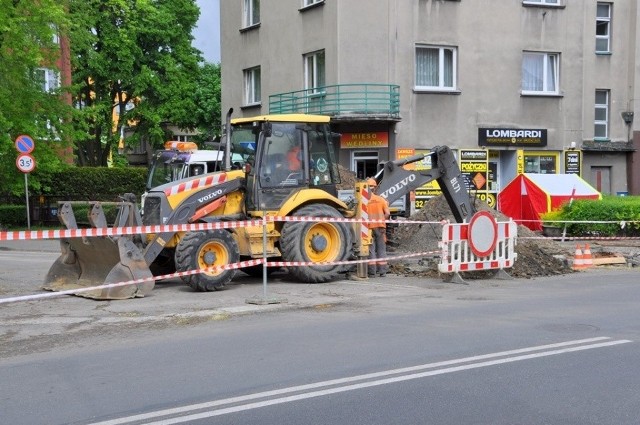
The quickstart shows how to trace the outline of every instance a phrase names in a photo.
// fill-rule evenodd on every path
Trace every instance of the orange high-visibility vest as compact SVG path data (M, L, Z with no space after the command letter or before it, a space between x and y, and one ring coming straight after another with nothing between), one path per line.
M374 220L386 220L389 216L389 210L387 201L379 195L372 194L368 204L367 208L369 219ZM368 223L368 228L372 229L375 228L385 228L386 224L383 222L378 222L374 223Z

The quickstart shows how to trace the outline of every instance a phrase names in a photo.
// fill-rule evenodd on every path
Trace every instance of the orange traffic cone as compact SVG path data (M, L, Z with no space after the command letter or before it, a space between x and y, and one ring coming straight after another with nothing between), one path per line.
M583 259L584 267L587 268L593 267L593 265L594 265L589 243L588 245L587 243L583 252Z
M575 270L581 270L585 268L585 266L583 254L580 245L576 245L575 258L574 257L573 268Z

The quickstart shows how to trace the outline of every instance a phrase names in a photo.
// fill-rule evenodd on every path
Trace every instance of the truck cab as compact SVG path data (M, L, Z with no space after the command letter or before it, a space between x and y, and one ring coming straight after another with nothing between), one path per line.
M165 149L160 151L156 152L147 178L146 189L148 190L166 183L190 177L221 170L224 153L216 150L199 150L196 144L192 142L169 141L165 143Z

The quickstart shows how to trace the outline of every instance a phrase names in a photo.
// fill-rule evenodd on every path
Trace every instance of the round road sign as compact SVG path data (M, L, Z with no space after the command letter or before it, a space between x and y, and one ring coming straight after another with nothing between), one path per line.
M18 156L16 160L16 165L19 170L24 173L29 173L34 170L36 166L36 162L34 157L29 154L23 153Z
M498 232L497 223L494 217L487 211L478 211L471 219L469 223L469 232L468 237L469 241L469 245L473 253L479 257L486 257L493 251L496 245L498 237Z
M27 135L21 135L16 138L15 142L15 146L18 152L28 154L33 151L35 147L35 143L31 137Z

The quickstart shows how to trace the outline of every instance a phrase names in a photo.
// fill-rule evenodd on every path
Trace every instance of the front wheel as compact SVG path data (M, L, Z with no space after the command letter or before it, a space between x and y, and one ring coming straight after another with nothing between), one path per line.
M348 224L339 222L285 222L281 231L280 247L284 261L303 262L337 262L346 260L351 256L352 241L351 232ZM289 268L290 275L299 280L306 283L317 283L326 282L334 279L345 269L344 265L331 264L327 265L313 265L306 266L293 266ZM293 216L302 217L321 217L344 218L334 207L322 204L305 206L294 213Z
M239 262L239 251L238 246L231 233L225 230L212 230L201 232L187 232L177 245L175 254L176 270L180 272L201 269L206 269L213 266L222 266ZM196 291L212 291L221 289L237 274L235 269L208 271L182 276L182 280Z

